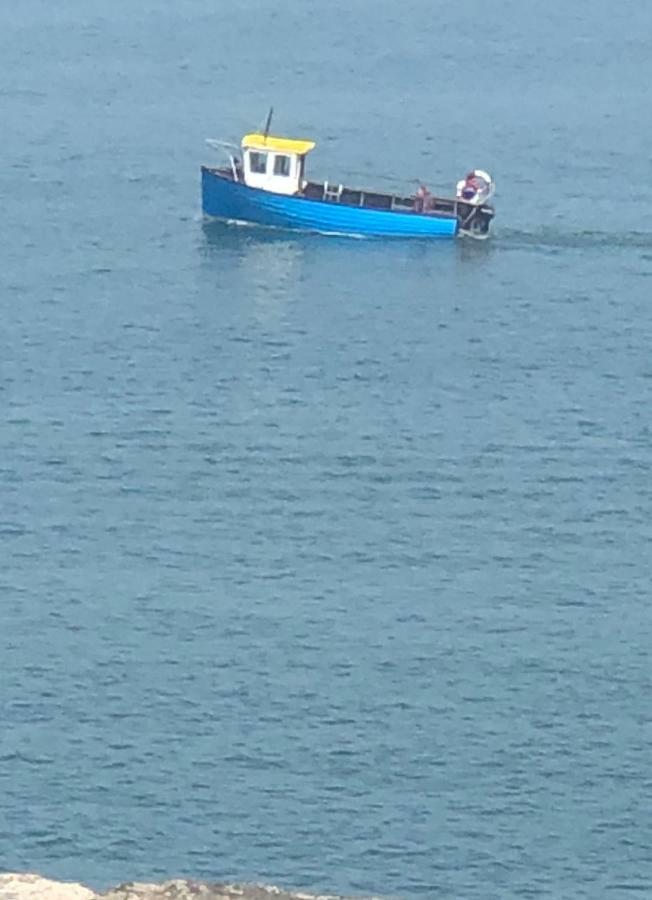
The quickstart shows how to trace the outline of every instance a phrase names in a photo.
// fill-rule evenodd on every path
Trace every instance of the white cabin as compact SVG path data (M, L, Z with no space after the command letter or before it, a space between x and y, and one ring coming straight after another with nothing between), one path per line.
M249 186L280 194L292 195L301 191L304 184L305 157L315 146L314 142L306 140L294 140L255 133L247 135L242 139L242 147L245 183Z

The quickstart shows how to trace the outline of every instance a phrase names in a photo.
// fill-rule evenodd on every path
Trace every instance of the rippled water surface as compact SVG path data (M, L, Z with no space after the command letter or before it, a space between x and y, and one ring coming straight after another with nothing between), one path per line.
M1 11L0 329L0 866L105 885L116 880L184 874L415 898L614 898L650 895L652 880L651 559L652 229L650 225L648 90L652 79L650 14L645 3L541 4L366 0L343 3L181 0L173 4L26 0ZM473 164L489 168L498 180L496 235L486 244L353 241L224 228L199 219L198 166L211 157L204 136L236 138L263 119L272 101L279 130L316 138L313 173L374 185L381 174L446 188Z

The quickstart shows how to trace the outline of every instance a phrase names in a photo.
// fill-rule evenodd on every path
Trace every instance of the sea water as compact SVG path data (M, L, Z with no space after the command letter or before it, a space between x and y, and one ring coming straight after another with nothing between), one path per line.
M0 11L0 201L0 866L105 886L126 879L176 876L266 881L313 890L420 898L616 898L649 895L652 883L651 557L652 241L649 146L650 20L646 4L463 2L179 0L175 3L23 0ZM204 137L235 140L262 123L272 103L275 131L317 140L309 175L379 189L385 178L446 193L468 169L481 165L497 180L495 235L485 244L355 241L205 225L199 214L199 165L217 160Z

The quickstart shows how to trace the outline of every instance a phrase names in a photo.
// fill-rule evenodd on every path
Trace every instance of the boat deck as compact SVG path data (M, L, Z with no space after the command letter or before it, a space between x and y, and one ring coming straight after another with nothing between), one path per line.
M307 182L301 194L306 198L340 203L346 205L391 211L412 212L423 214L456 216L458 203L454 200L428 196L423 204L424 208L419 208L418 198L346 188L341 185L332 185L328 183Z
M433 196L429 194L422 198L416 196L406 197L398 195L347 188L340 184L326 182L306 182L302 191L296 195L305 199L376 210L391 211L436 217L455 218L464 220L479 208L460 200ZM235 182L243 181L243 176L239 169L234 170L229 167L212 169L216 174Z

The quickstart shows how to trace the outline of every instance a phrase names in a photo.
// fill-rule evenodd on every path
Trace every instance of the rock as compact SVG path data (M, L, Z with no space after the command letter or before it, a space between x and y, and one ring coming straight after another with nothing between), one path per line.
M256 894L245 894L243 890L234 887L181 880L173 880L161 884L141 883L126 883L97 896L103 900L246 900L260 900ZM272 896L260 893L260 898Z
M96 894L88 888L76 883L65 883L52 881L33 874L19 874L9 873L0 875L0 900L94 900Z
M98 893L80 884L51 881L34 874L0 874L0 900L347 900L329 895L314 895L302 892L288 892L273 886L214 884L185 880L173 880L158 884L132 882Z
M98 895L97 900L346 900L329 895L314 895L301 892L287 892L273 886L214 884L183 880L175 880L159 884L131 883L124 884Z

